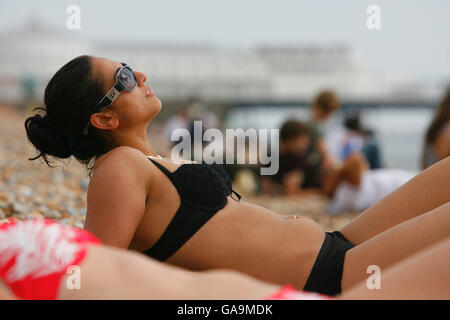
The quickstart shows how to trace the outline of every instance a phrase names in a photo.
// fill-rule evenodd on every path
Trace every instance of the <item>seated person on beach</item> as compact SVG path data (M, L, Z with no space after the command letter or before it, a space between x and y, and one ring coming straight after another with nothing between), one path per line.
M327 208L327 212L332 214L343 212L360 212L380 200L416 175L418 173L397 169L387 169L371 170L365 156L359 152L349 152L342 167L329 173L328 184L323 184L321 189L305 189L303 177L308 169L305 163L306 154L305 147L309 142L308 129L304 124L295 120L290 120L283 124L280 131L280 149L279 170L276 175L260 178L264 180L272 180L281 188L282 194L289 195L324 194L330 197L331 201ZM270 181L263 181L267 192L272 193Z
M359 152L354 152L348 156L342 167L335 174L333 178L334 182L325 191L327 195L331 197L331 201L327 207L326 212L332 214L347 212L361 212L377 202L417 175L417 172L399 169L385 169L371 170L368 162L363 154Z
M277 174L270 176L261 176L261 183L263 187L263 193L268 194L276 194L277 192L286 195L301 195L316 194L320 193L320 188L308 188L309 183L305 181L305 177L310 169L308 165L308 159L307 151L310 141L309 128L304 124L298 121L291 120L284 123L280 130L279 168Z
M446 93L435 113L435 114L427 130L425 138L424 149L422 159L422 166L425 168L449 156L450 156L450 88L448 88Z
M329 151L326 144L324 127L329 121L331 117L340 107L341 103L336 93L330 90L325 90L318 93L311 105L311 118L307 124L309 131L310 140L306 152L306 161L307 169L305 173L303 185L304 188L321 188L327 177L329 172L333 171L334 163L337 161Z
M371 169L379 169L383 167L381 157L381 152L373 131L364 127L361 123L361 118L360 113L354 110L346 114L343 126L335 129L328 133L325 138L326 144L326 148L335 160L342 162L350 155L354 152L359 152L363 153L367 160Z
M299 290L310 291L334 296L367 279L367 264L372 264L384 269L450 236L449 219L450 158L431 166L359 215L338 231L326 232L314 221L308 218L287 219L275 212L245 201L235 192L228 176L219 164L180 164L156 155L150 144L147 129L162 107L162 103L146 82L148 76L120 62L98 57L80 56L69 62L56 72L45 89L43 114L36 114L25 120L25 128L29 140L39 152L34 159L43 158L48 164L50 156L65 160L72 156L89 166L93 163L87 197L87 210L85 228L107 245L137 251L160 261L194 271L202 271L225 268L245 273L260 280L281 285L289 283Z
M222 270L203 272L192 272L158 262L136 253L102 245L97 238L88 232L77 228L67 227L53 220L36 220L14 221L0 225L0 300L9 299L180 299L188 300L197 299L230 299L312 300L332 298L312 293L296 291L291 285L279 286L259 281L240 273ZM449 299L450 293L447 285L450 277L450 263L445 254L450 248L449 238L383 271L383 285L377 290L368 290L365 280L348 293L337 297L339 299ZM409 278L415 281L404 281ZM406 288L405 283L411 283Z

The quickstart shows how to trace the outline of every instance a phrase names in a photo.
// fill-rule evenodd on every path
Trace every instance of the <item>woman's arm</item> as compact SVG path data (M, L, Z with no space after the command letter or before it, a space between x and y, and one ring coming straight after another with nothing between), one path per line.
M87 212L85 225L85 229L91 232L95 235L105 244L122 248L128 248L145 210L147 193L149 193L149 185L148 181L150 180L147 160L140 151L127 147L119 147L111 153L96 170L89 186L87 198Z

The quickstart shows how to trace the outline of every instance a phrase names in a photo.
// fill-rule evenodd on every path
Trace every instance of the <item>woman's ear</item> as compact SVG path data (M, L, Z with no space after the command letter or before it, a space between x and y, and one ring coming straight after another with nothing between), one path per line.
M90 120L92 125L97 128L99 129L106 130L112 130L116 129L119 125L119 120L111 115L103 112L104 113L95 113L90 116Z

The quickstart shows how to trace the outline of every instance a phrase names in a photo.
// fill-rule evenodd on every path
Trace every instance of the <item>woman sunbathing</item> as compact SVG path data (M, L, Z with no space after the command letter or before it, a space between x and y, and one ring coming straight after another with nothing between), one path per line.
M158 157L147 142L147 126L160 110L161 102L146 84L146 75L118 62L96 57L82 56L71 60L53 76L45 90L45 116L36 115L25 120L28 138L40 153L34 160L42 156L48 165L48 155L66 159L71 156L88 165L94 160L93 172L88 191L88 208L85 227L107 245L135 250L162 261L192 270L231 269L246 273L264 281L279 284L291 283L298 289L334 295L367 278L367 266L376 265L382 270L450 235L450 208L448 191L450 182L450 157L429 168L354 219L339 232L324 232L318 224L308 218L286 219L273 211L242 201L232 189L231 183L223 169L218 165L194 164L180 164Z
M331 299L329 297L312 293L295 291L290 285L281 287L259 281L239 273L222 270L216 270L199 273L188 271L152 260L142 255L125 250L104 246L89 232L75 228L70 228L50 220L25 220L0 225L0 299L173 299L275 299L292 300ZM369 290L365 283L360 284L345 295L339 296L340 299L448 299L450 292L447 285L450 279L449 262L445 254L450 248L450 237L391 268L382 274L383 283L375 290ZM414 278L414 281L404 282L409 278Z

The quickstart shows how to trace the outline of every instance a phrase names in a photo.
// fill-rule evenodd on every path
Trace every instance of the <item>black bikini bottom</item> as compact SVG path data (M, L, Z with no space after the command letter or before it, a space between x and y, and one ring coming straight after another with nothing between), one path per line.
M331 232L326 232L325 238L310 274L303 290L306 291L315 292L332 296L341 293L341 282L346 251L347 251L355 246L349 241L338 231Z

